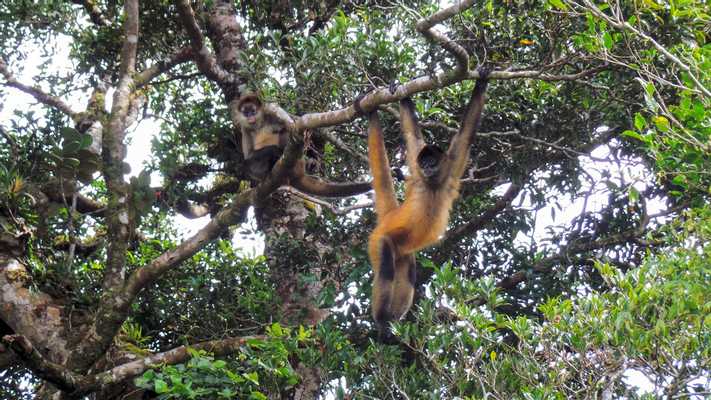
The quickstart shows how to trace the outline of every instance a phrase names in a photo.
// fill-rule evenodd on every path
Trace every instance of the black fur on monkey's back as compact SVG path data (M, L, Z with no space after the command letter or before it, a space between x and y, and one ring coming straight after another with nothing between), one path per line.
M379 119L376 112L369 114L369 136L368 140L369 160L375 193L375 206L379 222L370 236L368 249L374 276L372 299L372 314L381 330L391 321L400 319L411 307L415 285L415 253L420 250L437 242L446 229L452 204L459 194L460 179L469 160L469 149L478 127L485 102L485 94L488 81L488 69L480 69L480 76L473 90L458 132L452 139L446 152L424 143L411 99L403 99L400 103L401 130L405 140L407 164L411 174L406 181L405 201L400 205L396 198Z

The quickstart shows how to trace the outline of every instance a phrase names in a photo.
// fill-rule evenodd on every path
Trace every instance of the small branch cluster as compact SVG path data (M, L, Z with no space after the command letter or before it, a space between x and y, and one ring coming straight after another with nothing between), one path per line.
M592 1L584 0L579 3L572 0L570 3L575 9L589 12L607 23L611 26L622 31L628 32L650 44L667 59L686 73L693 82L697 90L707 98L711 98L711 90L704 85L699 78L698 73L669 50L658 42L652 37L631 24L624 16L621 9L618 4L610 7L611 15L604 12L596 5Z

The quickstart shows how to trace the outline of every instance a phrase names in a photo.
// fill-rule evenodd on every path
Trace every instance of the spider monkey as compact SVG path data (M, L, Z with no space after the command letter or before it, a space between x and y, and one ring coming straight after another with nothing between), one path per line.
M241 144L244 158L247 163L248 174L252 179L260 180L266 177L280 157L287 144L288 132L284 124L267 110L257 95L249 93L239 98L237 105L238 113L236 117L242 133Z
M239 98L237 105L237 120L242 133L242 149L244 158L247 164L248 175L257 182L266 178L283 153L288 137L288 130L282 121L265 106L256 94L247 94ZM315 195L329 197L345 197L363 193L370 190L372 185L368 182L348 183L336 183L321 180L306 174L306 160L302 157L289 173L288 184L305 193Z
M480 69L480 77L477 81L466 109L459 132L453 137L446 153L435 145L426 145L423 140L411 100L407 98L400 101L400 112L401 128L406 144L406 159L410 174L406 181L405 201L400 205L396 199L381 127L377 112L370 112L368 140L369 160L375 193L375 206L378 224L369 237L368 251L373 270L374 278L372 294L372 314L382 336L388 322L400 319L411 307L415 286L415 253L420 250L437 242L446 229L451 207L459 193L460 179L469 160L469 149L476 132L484 105L489 69Z

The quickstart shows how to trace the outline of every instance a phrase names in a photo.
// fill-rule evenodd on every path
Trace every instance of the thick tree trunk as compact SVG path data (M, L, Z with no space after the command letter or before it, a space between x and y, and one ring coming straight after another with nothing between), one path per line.
M322 279L322 266L317 260L309 260L309 254L318 254L319 247L326 246L313 237L307 237L305 223L310 211L306 208L303 200L285 193L276 192L268 201L265 208L258 211L258 221L265 233L265 253L274 283L282 305L280 312L282 324L295 325L314 326L329 315L329 310L318 308L317 299L324 285ZM295 399L314 399L319 395L321 384L321 369L299 363L295 368L301 380L290 395ZM288 256L291 241L299 241L298 255ZM305 272L316 279L302 279Z

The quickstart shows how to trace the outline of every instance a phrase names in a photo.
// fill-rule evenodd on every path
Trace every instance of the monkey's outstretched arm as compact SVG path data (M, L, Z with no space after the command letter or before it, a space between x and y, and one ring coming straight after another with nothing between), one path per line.
M469 158L469 151L479 125L486 98L485 94L488 83L488 72L480 69L481 76L477 81L466 109L459 131L451 141L447 153L446 161L440 171L440 182L450 177L458 179L462 176Z
M398 207L398 202L396 198L391 175L389 163L383 137L383 132L377 112L372 112L369 116L368 135L368 147L370 168L374 179L373 184L373 188L375 191L375 203L376 213L379 220L390 211Z
M412 172L418 168L417 159L420 150L425 146L414 109L414 104L410 98L405 98L400 101L400 116L401 130L406 142L406 156L408 167Z
M337 183L325 181L319 179L308 175L304 175L290 180L291 186L304 193L324 197L346 197L364 193L371 190L371 183L367 182L349 183Z

